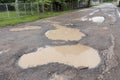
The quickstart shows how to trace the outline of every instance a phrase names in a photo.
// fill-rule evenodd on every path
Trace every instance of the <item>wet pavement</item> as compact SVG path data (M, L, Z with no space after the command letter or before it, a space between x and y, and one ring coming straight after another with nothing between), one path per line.
M119 44L120 38L120 30L119 32L120 26L119 28L120 22L120 9L111 4L104 4L99 6L85 9L79 10L54 17L38 20L34 22L27 23L21 24L14 26L9 26L5 28L0 28L0 80L120 80L120 64L119 66L120 60L120 42Z

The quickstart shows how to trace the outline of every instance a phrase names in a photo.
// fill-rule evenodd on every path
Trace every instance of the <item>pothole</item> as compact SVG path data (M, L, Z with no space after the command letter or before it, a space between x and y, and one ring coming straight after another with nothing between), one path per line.
M0 54L4 53L2 52L4 51L0 51Z
M48 37L48 39L54 40L58 40L71 41L77 41L81 39L81 38L85 36L86 35L82 33L82 31L81 33L79 29L67 28L66 26L68 25L70 26L71 24L72 26L74 25L70 23L70 24L64 24L67 25L65 26L59 24L61 23L57 22L52 22L48 20L44 20L47 21L53 24L50 25L52 25L56 28L58 29L54 30L50 30L45 33L46 37Z
M68 65L73 66L77 68L82 66L90 68L94 68L97 67L101 60L97 51L97 50L94 49L90 47L82 45L67 45L65 46L56 46L52 47L48 46L44 48L40 48L35 52L30 53L26 54L25 54L19 59L18 64L21 68L26 69L26 68L35 67L39 65L43 65L45 64L52 63L56 62L61 63Z
M96 13L100 11L98 10L96 10L94 11L89 14L90 16L95 14Z
M105 19L104 17L98 16L96 17L91 18L88 20L96 23L103 23Z
M110 28L106 27L101 28L104 30L108 30Z
M78 18L72 19L75 21L84 21L82 22L89 20L85 17L81 17L83 18Z
M75 24L69 23L64 25L68 26L73 26Z
M30 30L34 30L41 29L41 27L39 26L25 26L27 27L17 28L13 28L9 30L12 31L21 31Z
M65 27L62 27L60 25L56 27L59 27L59 28L57 28L56 30L50 30L46 32L45 34L48 37L48 39L51 39L51 40L65 40L65 41L76 41L79 40L86 35L81 32L81 33L79 29L73 29L73 28L65 28ZM60 28L61 27L61 28Z
M11 50L9 49L4 49L6 50L2 50L1 49L0 54L6 53Z
M76 18L72 20L78 21L82 21L81 20L80 18Z
M81 21L87 21L88 20L87 16L85 16L81 18Z
M60 22L49 20L51 19L44 19L42 22L55 24L60 24Z
M94 9L82 9L81 11L80 9L80 13L82 11L87 11L92 10Z

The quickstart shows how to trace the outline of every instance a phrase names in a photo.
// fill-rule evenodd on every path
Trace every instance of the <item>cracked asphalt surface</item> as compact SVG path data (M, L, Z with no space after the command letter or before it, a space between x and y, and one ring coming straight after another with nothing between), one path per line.
M103 4L102 6L79 10L61 15L55 17L38 20L34 22L27 23L14 26L9 26L5 28L0 28L0 80L120 80L120 75L119 77L120 71L120 41L120 22L119 11L120 9L111 4ZM98 50L100 56L102 60L99 66L93 69L83 68L74 68L74 67L63 64L57 63L51 63L44 65L26 69L21 69L18 65L17 63L20 57L25 54L36 51L38 47L45 47L46 45L50 46L71 45L75 45L77 44L81 44L89 46L97 50ZM62 25L67 27L80 29L80 31L84 33L86 36L80 40L76 41L71 41L55 40L51 40L46 37L45 34L46 31L55 29L55 27L53 27L51 22L55 22L59 22ZM18 31L14 32L10 31L10 29L18 27L23 27L26 26L40 26L41 28L42 29L34 30ZM102 23L95 23L89 20L91 17L101 16L105 18L105 21ZM81 21L81 18L85 18L85 21ZM47 20L52 21L50 22L49 22L45 21Z

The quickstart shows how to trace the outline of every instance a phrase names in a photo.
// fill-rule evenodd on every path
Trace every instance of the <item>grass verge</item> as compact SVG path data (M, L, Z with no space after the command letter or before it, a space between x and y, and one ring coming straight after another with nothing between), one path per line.
M11 26L16 25L22 23L30 22L40 19L50 17L56 16L62 14L69 12L71 12L71 10L68 10L68 11L54 12L49 12L42 14L30 16L21 17L8 19L0 20L0 27Z

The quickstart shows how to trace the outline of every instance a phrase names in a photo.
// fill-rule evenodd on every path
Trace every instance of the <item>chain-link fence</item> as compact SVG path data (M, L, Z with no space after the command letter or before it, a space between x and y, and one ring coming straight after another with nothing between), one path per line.
M37 15L41 13L49 12L56 11L60 11L73 9L77 9L83 7L85 7L86 3L84 2L70 2L72 3L69 2L63 5L57 4L56 3L52 3L48 5L44 4L43 6L43 4L33 3L17 3L19 4L12 3L0 4L0 20L11 18L20 17L33 15Z

